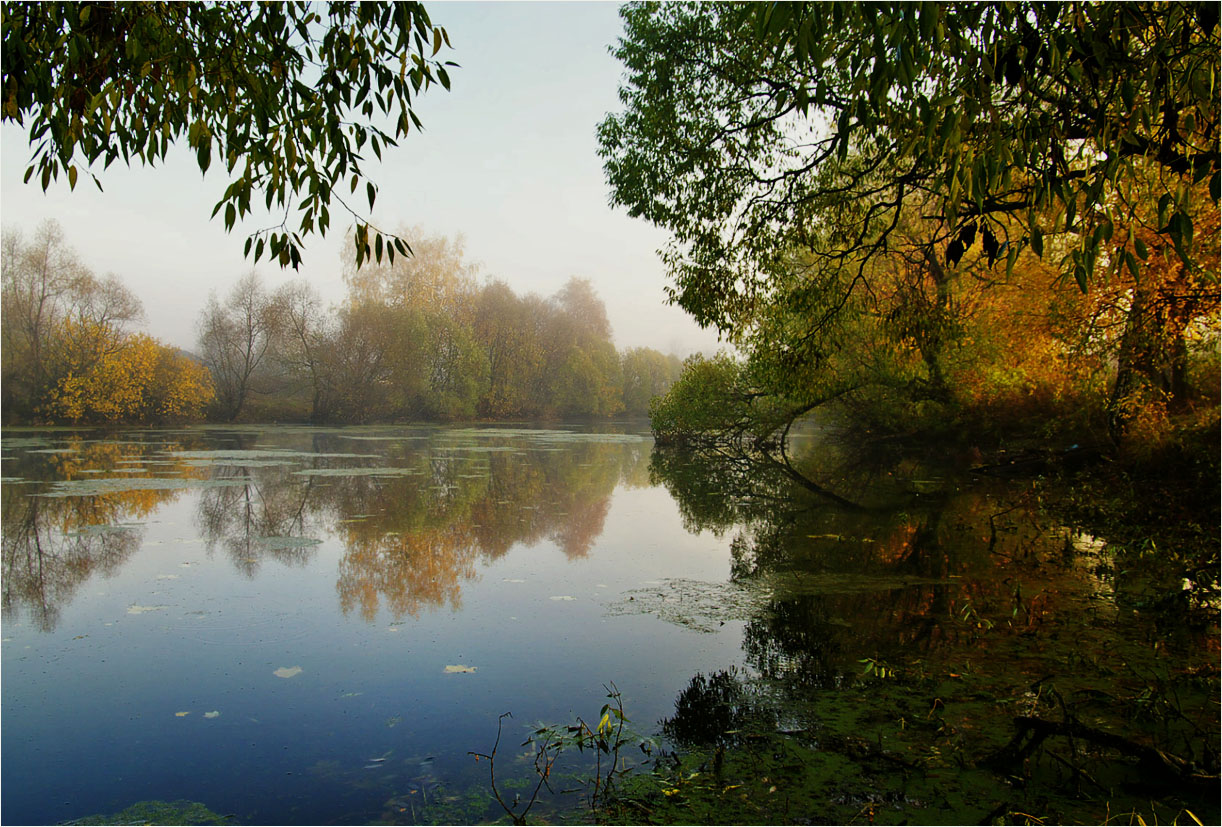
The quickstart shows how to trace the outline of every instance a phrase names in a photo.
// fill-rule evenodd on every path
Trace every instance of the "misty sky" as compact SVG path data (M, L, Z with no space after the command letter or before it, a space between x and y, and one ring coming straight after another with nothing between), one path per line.
M468 260L482 264L481 275L503 279L518 293L552 294L572 275L590 278L606 304L618 347L648 346L681 354L718 348L715 333L700 330L680 309L664 305L664 270L655 252L667 242L664 232L609 206L594 130L606 113L620 109L616 95L622 68L606 50L622 32L617 3L429 3L433 23L445 26L455 49L441 53L461 66L451 72L452 92L436 87L415 101L426 131L409 135L378 164L371 154L365 173L380 186L373 223L387 229L416 224L429 233L465 237ZM0 198L3 224L30 234L45 218L57 218L81 259L99 275L118 274L145 303L148 333L185 349L194 346L196 317L213 289L222 295L253 265L242 257L245 232L225 233L221 216L209 221L211 209L229 182L219 162L203 177L185 143L160 167L96 167L105 189L101 194L84 174L71 193L64 176L44 194L35 179L21 184L30 153L24 130L9 123L2 128ZM352 256L343 239L342 207L332 204L332 230L325 239L309 236L301 271L330 302L342 299L341 256ZM270 288L297 275L263 260L257 268ZM248 224L252 228L269 224L263 215Z

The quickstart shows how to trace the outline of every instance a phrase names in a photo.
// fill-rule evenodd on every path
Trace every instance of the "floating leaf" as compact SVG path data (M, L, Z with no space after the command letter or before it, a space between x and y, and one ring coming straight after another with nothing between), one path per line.
M296 548L306 548L321 544L321 540L313 538L299 537L284 537L274 536L272 537L262 537L256 538L256 542L260 545L269 549L276 550L284 550Z
M294 677L302 672L304 670L299 666L295 666L291 667L281 667L274 670L273 674L278 677L286 679Z
M204 717L208 719L218 718L221 714L219 711L213 711L204 713Z
M164 610L170 608L165 605L146 606L136 605L130 605L127 610L127 614L137 615L149 612Z
M351 467L347 468L323 468L309 469L293 472L297 476L326 476L345 477L368 476L384 476L391 477L416 475L422 472L415 469L398 467Z
M472 673L476 672L476 667L472 667L463 665L446 665L443 671L448 674L459 673Z
M179 712L175 712L175 717L186 717L191 713L188 711L181 711Z
M567 595L559 595L555 596L551 596L549 599L553 601L574 601L577 599L575 597Z

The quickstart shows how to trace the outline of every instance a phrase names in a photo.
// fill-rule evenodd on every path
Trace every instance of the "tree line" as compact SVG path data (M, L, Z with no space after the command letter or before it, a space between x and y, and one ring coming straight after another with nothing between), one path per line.
M3 249L3 402L6 422L73 423L140 423L205 419L217 421L305 421L325 423L579 418L646 415L651 398L665 392L682 371L679 358L648 348L616 349L603 303L588 280L573 277L554 296L518 295L504 281L478 279L478 268L464 259L462 242L403 229L413 240L414 255L344 269L347 296L339 307L328 307L308 280L295 280L272 289L252 270L223 297L212 295L198 317L196 353L187 354L132 329L144 316L139 299L114 276L99 278L80 262L53 221L27 240L16 230L5 230Z

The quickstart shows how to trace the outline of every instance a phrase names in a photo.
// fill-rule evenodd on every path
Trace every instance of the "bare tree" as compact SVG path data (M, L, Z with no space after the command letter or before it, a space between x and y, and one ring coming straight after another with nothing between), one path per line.
M271 299L280 333L275 350L275 361L294 385L308 381L311 395L311 419L317 421L325 415L326 389L329 378L326 361L328 343L335 333L329 315L318 293L308 281L298 280L285 284L275 291Z
M240 414L252 390L252 380L268 353L276 336L278 324L276 308L264 289L257 273L252 270L237 283L222 305L212 294L199 320L199 344L204 362L211 372L216 390L216 404L219 415L229 421L235 420Z

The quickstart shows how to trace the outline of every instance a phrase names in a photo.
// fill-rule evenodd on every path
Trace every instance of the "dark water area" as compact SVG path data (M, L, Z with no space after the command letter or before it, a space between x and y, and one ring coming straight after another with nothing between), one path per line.
M1217 791L1193 787L1217 769L1217 623L1175 622L1143 608L1100 537L1060 521L1046 503L1065 493L1042 480L985 480L903 456L867 458L820 438L793 446L816 464L834 500L755 467L655 451L646 430L582 427L543 428L261 427L105 431L6 430L3 435L3 635L0 685L3 823L57 823L121 811L143 800L198 802L238 823L471 823L505 817L490 793L487 765L468 754L491 750L500 714L510 712L495 769L505 792L527 796L534 787L532 725L595 718L613 681L634 728L690 762L680 780L664 777L636 750L638 808L626 820L797 822L974 822L1019 812L1052 820L1103 821L1119 813L1144 813L1147 822L1218 818ZM581 789L588 755L560 757L554 796L545 793L531 817L553 821L586 820ZM759 739L780 731L800 752L774 766L758 754ZM1158 776L1144 747L1194 764ZM699 808L727 796L737 804L717 818ZM749 784L720 777L759 759ZM1015 740L1033 726L1041 743Z

